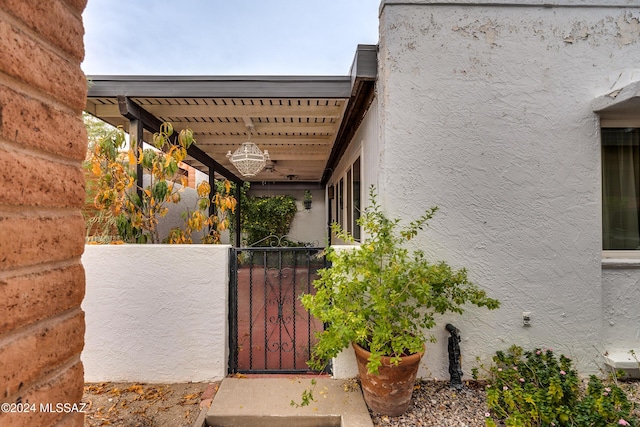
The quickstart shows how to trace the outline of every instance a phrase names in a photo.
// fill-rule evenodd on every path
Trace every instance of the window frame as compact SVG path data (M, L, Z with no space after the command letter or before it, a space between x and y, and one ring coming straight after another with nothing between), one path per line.
M601 257L603 266L610 265L613 260L622 260L627 259L640 268L640 249L604 249L604 193L604 159L602 129L610 129L635 128L640 129L640 119L633 120L626 118L621 118L601 117L600 122L600 166L601 172L600 185L601 215Z
M354 238L355 242L360 242L362 238L362 232L361 227L355 222L361 213L355 213L355 209L361 207L363 198L362 191L362 157L359 153L355 158L342 173L334 178L333 183L328 186L335 186L335 207L331 213L336 215L330 220L339 224L343 230L348 231ZM358 175L356 180L354 168L357 164L358 168ZM358 182L357 195L354 182Z

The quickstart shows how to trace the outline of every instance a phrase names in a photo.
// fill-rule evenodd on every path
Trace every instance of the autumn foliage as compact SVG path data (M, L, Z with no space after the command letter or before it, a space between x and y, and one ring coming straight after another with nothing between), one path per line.
M159 220L167 214L169 204L180 202L182 193L187 186L187 178L179 173L179 164L187 157L187 150L195 141L191 129L183 129L172 141L173 129L170 123L164 123L159 132L154 134L151 148L135 150L136 144L133 140L128 151L124 131L120 128L112 130L95 143L88 156L87 164L92 177L89 189L94 196L93 202L98 211L93 220L93 234L107 234L115 230L120 241L128 243L159 243L160 239L157 228ZM197 187L198 198L194 209L183 212L184 227L171 229L167 243L192 243L191 233L203 232L202 243L220 243L220 235L230 224L226 213L235 211L236 201L231 194L230 183L225 183L225 193L215 193L212 201L210 195L211 189L208 182L202 182ZM140 187L137 182L136 164L141 166L148 179L147 185ZM213 202L214 213L209 216L209 208Z
M196 209L192 211L188 210L182 213L182 216L185 221L184 227L171 229L168 239L168 243L192 243L191 234L205 229L209 231L202 236L202 243L220 243L221 236L221 232L228 229L229 225L228 212L234 212L236 204L236 200L231 194L231 183L227 180L224 184L224 195L218 192L213 196L213 200L209 200L209 196L211 188L208 182L201 182L197 188L198 199L196 203ZM206 215L212 202L218 212L211 215Z

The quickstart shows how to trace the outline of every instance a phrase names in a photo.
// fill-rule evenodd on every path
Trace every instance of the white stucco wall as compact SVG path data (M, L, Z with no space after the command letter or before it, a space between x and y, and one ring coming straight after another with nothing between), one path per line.
M163 217L158 218L158 224L157 226L160 242L167 238L171 229L176 227L184 229L185 222L181 215L187 211L194 211L196 207L196 202L198 198L197 192L195 188L186 187L180 193L180 202L176 203L167 203L168 213ZM208 176L200 171L195 170L196 175L196 179L195 183L196 187L203 181L208 181ZM197 232L192 234L193 243L200 243L203 236L203 232ZM222 243L228 243L228 233L223 233ZM148 176L145 176L145 186L148 185ZM177 188L183 187L176 183Z
M468 374L477 355L486 360L497 350L513 344L550 347L573 357L584 373L598 370L598 345L603 337L603 297L618 299L611 289L603 290L601 267L600 143L598 117L590 110L593 99L608 92L623 71L636 68L640 50L639 8L578 7L585 2L555 0L548 8L535 1L497 1L503 5L471 5L469 1L385 0L381 8L378 96L380 140L379 183L381 203L393 214L413 220L428 206L438 205L440 209L426 233L415 243L436 259L443 259L457 267L467 267L472 280L503 302L499 311L470 310L463 316L449 316L434 330L439 342L428 347L420 375L447 379L446 336L443 325L449 320L462 331L463 370ZM623 278L608 274L603 286L614 288ZM522 311L532 312L532 327L522 327ZM590 6L612 2L589 1Z
M603 336L602 345L604 350L608 352L634 349L635 353L640 353L640 264L637 259L632 262L628 260L612 260L603 261L602 280L603 302Z
M82 305L86 320L85 346L82 355L86 382L109 381L170 382L202 382L222 379L226 375L228 355L227 326L228 263L229 245L87 245L82 260L86 273L86 294Z
M312 199L312 206L310 210L305 210L303 201L305 190L301 189L293 189L273 191L260 189L261 190L251 190L251 195L256 196L265 196L288 195L296 199L296 203L298 210L292 222L288 238L293 241L303 242L312 244L313 246L324 247L326 243L327 227L324 189L311 189Z
M300 190L291 191L291 194L296 200L298 211L292 223L289 235L292 240L302 242L308 243L314 246L321 247L326 246L327 236L326 211L324 190L320 189L316 190L311 190L312 196L312 208L306 211L303 204L304 191Z
M182 213L188 210L193 211L196 206L196 201L198 198L196 189L186 187L180 194L181 198L177 204L169 203L165 206L169 209L167 213L164 217L159 218L157 227L160 240L161 241L168 237L169 231L173 228L178 227L184 229L185 220L181 217ZM201 233L195 233L191 236L195 243L200 243L201 237ZM181 187L178 183L177 186Z
M368 205L369 195L369 188L372 186L379 188L379 176L378 172L380 167L381 152L379 130L379 99L376 97L371 104L367 113L364 118L356 136L356 140L361 142L362 148L362 175L363 183L362 187L363 195L362 193L363 206Z
M359 156L361 159L361 184L362 192L361 196L364 207L368 199L368 190L371 185L378 186L379 153L378 122L378 110L377 99L374 99L358 128L352 140L331 176L328 185L332 185L336 186L341 178L346 178L347 170L351 167Z
M346 150L332 174L328 182L328 186L334 186L337 192L338 184L341 179L347 180L347 171L352 168L355 161L360 157L361 171L361 192L360 197L361 203L361 207L366 207L369 203L369 190L372 185L378 188L378 175L380 154L379 149L378 124L378 106L377 99L374 99L364 117ZM337 220L336 207L338 198L337 193L332 205L334 213L332 215L332 222ZM335 244L345 243L333 236L331 241Z

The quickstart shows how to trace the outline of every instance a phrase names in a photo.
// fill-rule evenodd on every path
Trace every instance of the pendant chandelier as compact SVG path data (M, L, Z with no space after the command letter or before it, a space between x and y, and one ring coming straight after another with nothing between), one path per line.
M243 143L232 155L230 149L226 156L241 174L243 177L252 177L258 174L264 167L267 161L270 159L268 150L261 151L257 146L257 145L250 141L253 125L247 124L247 128L249 136L247 141Z

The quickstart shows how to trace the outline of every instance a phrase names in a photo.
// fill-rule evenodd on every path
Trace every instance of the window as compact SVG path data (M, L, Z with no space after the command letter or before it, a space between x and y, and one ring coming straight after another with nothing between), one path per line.
M352 195L353 191L352 184L352 169L349 169L347 173L347 179L346 177L347 187L347 191L346 198L347 206L346 213L347 217L346 222L349 233L350 231L353 235L353 204Z
M351 233L356 241L361 240L361 227L356 223L361 215L361 163L359 156L341 176L336 185L336 207L331 209L331 214L334 215L332 219L340 225L342 229Z
M344 229L344 222L343 218L344 214L344 179L340 179L338 186L338 191L337 214L337 221L340 226Z
M361 215L361 187L360 164L360 157L354 162L353 167L353 235L355 239L359 241L361 238L361 234L360 227L357 222Z
M640 128L602 128L602 197L603 219L603 250L636 250L640 248Z

